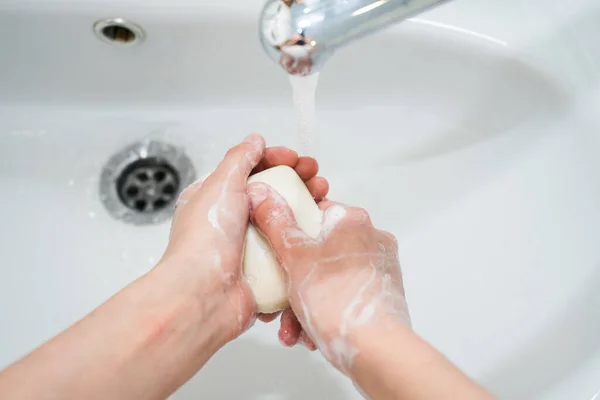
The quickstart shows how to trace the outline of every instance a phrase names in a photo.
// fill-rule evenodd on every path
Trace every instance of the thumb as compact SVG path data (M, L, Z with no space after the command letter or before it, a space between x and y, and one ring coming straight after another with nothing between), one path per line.
M251 134L246 137L244 141L230 149L226 154L224 158L212 174L207 178L207 182L213 179L220 182L229 182L229 178L233 177L233 185L236 190L243 190L249 175L258 164L262 158L265 148L265 142L263 137L257 134Z
M268 240L278 259L284 263L289 256L290 251L294 248L306 246L315 241L309 236L298 226L292 210L285 199L274 189L266 183L253 183L248 186L248 194L250 199L251 215L252 221L257 228Z

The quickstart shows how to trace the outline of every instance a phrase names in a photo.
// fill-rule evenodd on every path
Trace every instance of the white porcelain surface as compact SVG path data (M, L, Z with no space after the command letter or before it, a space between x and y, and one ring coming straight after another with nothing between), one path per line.
M505 399L592 399L600 389L600 49L600 6L593 0L560 1L554 0L460 0L341 50L321 74L318 98L319 155L323 174L330 178L333 198L369 208L376 224L398 235L407 294L416 330L477 380ZM262 54L255 30L259 1L207 3L178 0L119 1L7 0L0 3L0 282L0 366L4 366L80 318L120 288L152 267L166 245L169 225L135 228L111 219L99 202L98 179L102 166L112 154L140 138L157 137L185 146L200 175L211 170L226 148L250 131L262 131L270 144L295 145L297 128L287 77ZM221 352L173 398L274 399L360 399L350 384L315 354L278 346L275 325L259 325ZM140 47L114 48L94 38L91 25L98 19L117 16L131 19L147 30L148 38Z

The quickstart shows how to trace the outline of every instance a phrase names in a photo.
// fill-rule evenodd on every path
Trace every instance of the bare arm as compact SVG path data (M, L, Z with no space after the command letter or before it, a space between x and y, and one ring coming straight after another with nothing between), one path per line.
M372 399L460 399L465 400L474 399L493 399L493 397L465 375L441 354L404 324L384 327L374 327L358 334L356 338L358 353L350 370L350 376L363 391Z
M173 278L174 270L168 265L160 265L147 275L130 285L82 320L26 357L9 367L0 374L0 391L2 398L29 399L164 399L187 380L223 345L235 336L231 310L226 309L227 302L223 300L225 293L210 293L210 288L194 288ZM200 300L198 293L206 293Z

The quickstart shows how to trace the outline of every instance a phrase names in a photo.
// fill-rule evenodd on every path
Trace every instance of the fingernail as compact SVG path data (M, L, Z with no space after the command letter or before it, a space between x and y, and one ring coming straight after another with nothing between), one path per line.
M267 199L268 195L268 186L263 183L253 183L248 186L248 194L250 201L250 205L252 210L256 209Z
M289 331L281 329L279 330L278 336L280 344L285 347L294 347L297 343L290 341L290 336Z

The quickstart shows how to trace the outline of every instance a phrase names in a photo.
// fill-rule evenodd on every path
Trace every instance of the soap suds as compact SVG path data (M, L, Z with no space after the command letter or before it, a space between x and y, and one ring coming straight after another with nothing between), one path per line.
M281 230L281 237L285 247L289 249L293 247L308 247L323 244L330 234L341 221L345 218L347 211L344 206L338 205L334 205L326 210L323 216L323 218L320 235L316 239L311 237L305 232L298 228L287 228Z
M267 188L269 189L267 189L271 195L271 198L274 203L275 204L281 206L288 206L291 214L291 208L289 208L289 205L283 196L276 190L270 187Z
M267 199L268 195L268 186L263 183L253 183L249 185L247 190L252 203L252 207L258 207Z
M312 323L312 318L306 302L303 296L304 291L304 287L307 285L318 266L318 263L314 263L311 268L298 287L298 294L301 305L306 322L306 326L305 329L308 333L314 340L318 340L314 327Z
M218 217L219 206L218 204L214 204L209 210L209 211L207 215L208 220L214 228L218 230L222 233L224 234L224 230L220 227Z
M349 345L345 338L337 338L332 340L331 345L331 350L334 355L337 364L341 369L344 374L349 375L352 364L355 357L358 353L357 349Z
M213 227L225 235L225 232L220 224L219 215L220 212L229 215L231 211L229 211L226 203L227 199L227 195L230 181L234 173L236 173L238 169L238 165L235 165L229 172L223 184L219 197L215 202L210 208L206 217Z
M394 321L398 321L411 326L404 296L396 289L394 277L390 274L389 269L397 267L397 258L392 259L389 252L382 250L382 252L359 252L320 258L312 264L311 269L299 285L297 291L306 326L304 328L327 358L345 373L349 373L355 358L360 352L350 342L350 335L358 328L370 325L378 321L383 321L385 327L393 327ZM339 331L325 342L320 334L322 329L315 325L311 302L321 297L323 288L318 285L318 277L316 282L310 282L318 268L324 268L327 263L336 263L351 258L360 259L364 261L368 260L368 268L361 268L362 273L355 275L353 279L345 284L351 290L345 306L341 309ZM339 221L342 213L338 210L334 210L331 215L332 221ZM339 282L333 286L345 283Z
M353 317L353 314L356 313L356 309L362 304L363 300L363 296L366 291L375 280L377 273L375 268L371 263L371 269L372 271L369 277L363 285L358 291L355 297L347 307L344 311L342 318L342 322L340 330L340 334L345 338L348 333L348 329L349 325L360 325L363 321L359 318Z
M346 207L336 204L327 209L324 213L322 226L321 231L321 238L326 239L335 228L339 222L343 220L347 213Z
M375 300L364 305L363 296L375 280L377 273L376 269L371 263L371 268L372 272L367 280L359 289L354 298L344 310L342 316L340 330L340 337L335 339L332 343L332 350L339 364L346 374L352 366L354 358L358 353L358 350L352 347L348 342L349 328L368 324L373 318L375 314ZM362 310L358 311L359 306L363 306Z
M286 228L281 230L281 238L285 248L289 249L295 247L306 247L314 245L317 243L314 239L307 235L304 231L299 228Z
M215 253L213 256L213 266L216 268L221 268L221 260L222 262L221 256L219 252L215 252Z

